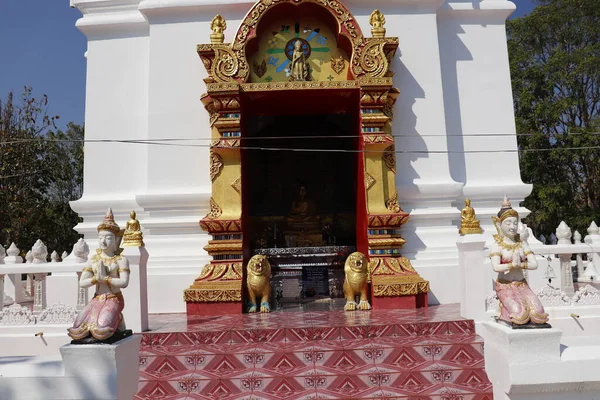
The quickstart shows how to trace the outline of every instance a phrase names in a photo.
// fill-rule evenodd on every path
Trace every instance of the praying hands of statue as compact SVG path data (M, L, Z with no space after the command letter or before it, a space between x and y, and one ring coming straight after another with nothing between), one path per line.
M103 282L101 281L107 280L106 279L108 275L107 267L101 259L98 263L97 273L97 277L96 278L98 282Z
M517 269L521 268L521 256L518 250L513 253L512 262L512 268L510 269ZM508 272L511 270L509 269L507 272Z

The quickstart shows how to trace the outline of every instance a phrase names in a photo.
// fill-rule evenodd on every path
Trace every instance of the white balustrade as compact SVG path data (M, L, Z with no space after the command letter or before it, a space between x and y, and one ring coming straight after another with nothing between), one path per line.
M545 306L564 310L559 313L555 311L551 319L559 316L565 320L571 318L566 310L570 307L579 309L583 306L600 306L600 291L593 286L581 283L600 283L600 230L595 222L591 223L586 237L582 240L582 235L577 231L572 235L571 230L565 222L561 223L550 237L549 246L544 243L546 239L540 235L540 241L536 240L524 224L519 230L522 240L532 239L528 241L531 249L537 255L538 265L537 270L529 270L526 278L532 290L536 292ZM465 281L461 286L461 309L464 317L473 318L477 321L482 321L489 317L480 318L482 314L488 315L497 309L498 301L493 288L493 282L496 277L489 262L489 249L482 246L466 245L466 242L482 242L478 235L469 235L471 238L460 237L458 241L460 269L464 269L460 279ZM588 309L581 312L587 312L595 315L596 311ZM577 279L572 275L575 268ZM580 320L580 324L585 322L589 320ZM466 268L473 272L466 273ZM562 317L566 311L566 317Z

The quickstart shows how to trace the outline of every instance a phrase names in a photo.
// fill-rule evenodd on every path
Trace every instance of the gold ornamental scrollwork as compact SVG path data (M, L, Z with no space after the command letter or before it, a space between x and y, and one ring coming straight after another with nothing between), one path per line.
M241 185L242 185L241 181L241 177L237 177L233 183L231 185L233 189L241 195L241 191L242 189Z
M368 190L374 185L376 181L374 177L372 177L369 173L365 172L365 189Z
M241 280L242 278L242 262L236 262L234 263L214 263L208 264L204 266L200 276L196 281L213 281L220 280L218 281Z
M396 172L396 167L395 146L393 145L387 147L384 151L382 158L385 164L388 168L390 170L395 174Z
M234 53L227 45L219 45L217 46L213 46L215 57L214 61L213 61L211 70L213 78L221 82L235 81L234 77L238 74L239 68L239 64L237 56Z
M386 201L386 208L390 211L394 213L398 213L402 212L402 210L398 202L398 193L396 189L393 196Z
M385 51L385 46L387 42L384 40L372 40L362 49L362 53L358 59L355 59L355 65L358 65L363 73L369 77L374 78L380 78L385 76L389 69L389 63Z
M409 260L405 257L388 257L384 258L372 258L369 263L373 275L405 275L413 280L416 273Z
M210 174L211 182L214 182L216 178L220 173L224 165L223 162L222 157L217 153L211 150L210 153Z
M205 217L205 219L216 219L222 215L222 210L216 202L212 196L210 199L210 209L208 213Z

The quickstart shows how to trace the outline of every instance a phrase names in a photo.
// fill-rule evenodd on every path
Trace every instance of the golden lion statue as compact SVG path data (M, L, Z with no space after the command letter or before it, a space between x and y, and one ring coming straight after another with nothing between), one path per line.
M368 262L365 255L359 252L355 252L349 255L345 263L344 272L345 270L345 278L343 286L344 294L346 300L346 304L344 308L347 311L353 311L357 309L357 306L359 310L370 310L371 307L368 301ZM356 300L356 296L360 296L360 301L357 305Z
M257 312L258 305L260 305L260 312L270 312L269 300L271 292L270 279L271 267L269 262L265 255L254 255L249 261L247 267L247 286L249 294L249 299L248 312L251 313Z

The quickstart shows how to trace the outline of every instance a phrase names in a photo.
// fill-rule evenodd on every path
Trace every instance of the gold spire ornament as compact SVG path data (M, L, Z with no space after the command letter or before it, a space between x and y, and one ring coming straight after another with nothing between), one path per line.
M372 27L371 32L373 38L384 38L386 34L386 30L384 26L386 22L385 17L378 9L375 9L370 16L369 22Z
M471 206L471 202L469 198L465 198L465 206L461 212L461 224L459 230L459 235L476 234L481 234L482 230L480 226L480 220L476 219L474 210Z
M131 211L130 215L130 219L127 221L125 230L123 236L123 242L122 247L144 247L145 245L143 241L143 233L142 235L140 224L136 217L136 211Z
M224 32L227 26L225 19L219 14L218 14L212 19L210 27L213 33L210 35L211 43L216 44L222 44L224 41Z

